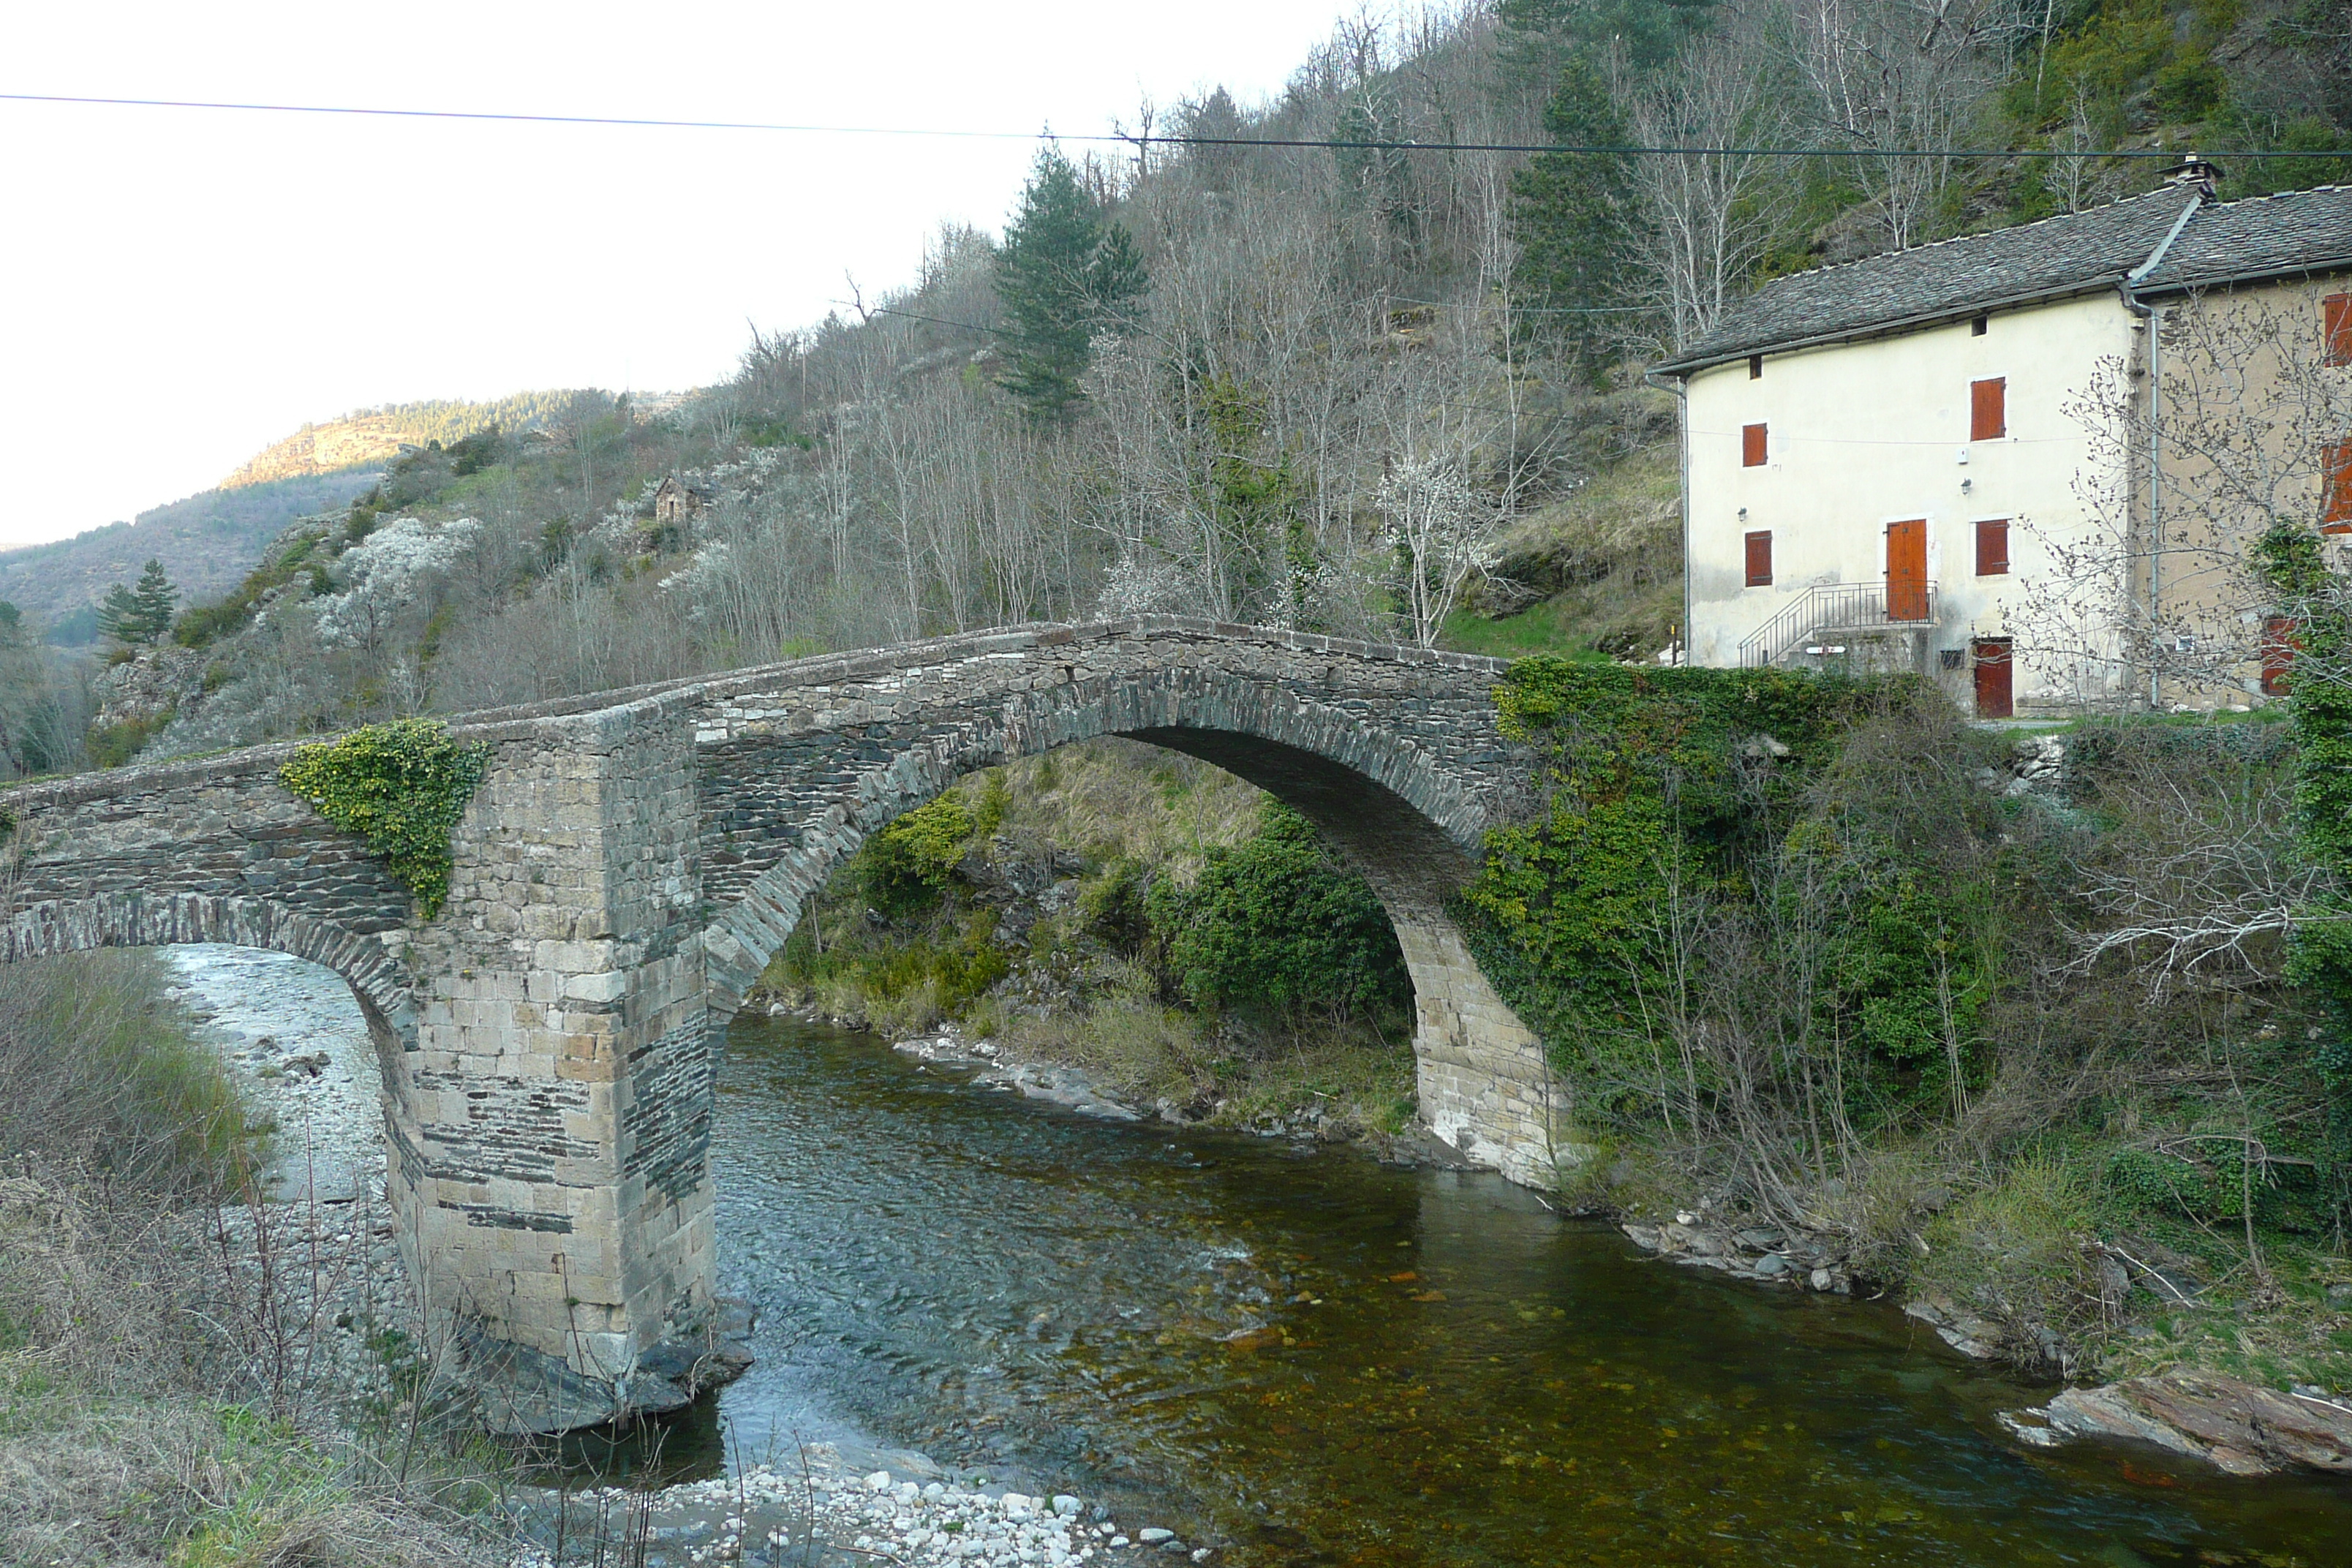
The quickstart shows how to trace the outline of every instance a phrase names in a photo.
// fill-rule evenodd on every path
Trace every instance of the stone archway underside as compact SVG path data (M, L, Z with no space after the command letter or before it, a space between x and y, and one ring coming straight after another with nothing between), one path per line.
M971 770L1102 734L1122 734L1200 756L1266 788L1315 820L1364 872L1391 914L1415 984L1421 1111L1442 1137L1524 1182L1549 1182L1567 1131L1538 1045L1481 977L1444 910L1524 772L1495 727L1496 661L1157 617L1096 626L1018 628L465 717L452 731L491 748L488 775L454 837L450 900L438 920L420 924L366 847L326 826L276 782L285 746L6 791L16 914L0 930L0 959L85 946L220 940L297 952L344 973L398 1044L387 1118L403 1239L433 1304L463 1319L508 1426L551 1428L681 1402L703 1378L711 1338L713 1037L828 873L870 833Z

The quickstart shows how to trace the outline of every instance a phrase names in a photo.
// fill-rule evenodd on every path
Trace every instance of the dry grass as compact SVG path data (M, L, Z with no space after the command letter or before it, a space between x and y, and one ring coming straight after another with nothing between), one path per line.
M1309 1021L1297 1029L1255 1033L1235 1019L1215 1024L1155 999L1148 975L1129 965L1087 1008L988 1020L1013 1053L1079 1068L1107 1094L1147 1108L1166 1100L1217 1125L1250 1127L1268 1120L1319 1111L1331 1136L1364 1130L1395 1133L1412 1121L1415 1068L1408 1037L1384 1037L1366 1021Z
M1056 849L1104 864L1123 859L1164 866L1186 881L1196 872L1205 847L1236 845L1255 833L1264 792L1207 763L1141 742L1107 737L1013 763L1002 771L1013 805L1000 830L1018 851L1033 859L1048 859ZM956 786L975 810L987 784L983 775L972 775Z
M225 1275L241 1261L197 1245L206 1214L237 1201L253 1141L236 1092L162 989L163 972L148 954L105 954L0 969L0 1080L20 1098L0 1109L10 1136L10 1168L0 1178L0 1563L266 1568L299 1563L365 1568L505 1563L512 1552L482 1521L478 1477L435 1461L397 1475L390 1458L395 1434L353 1430L349 1409L322 1386L256 1391L236 1323L220 1318Z

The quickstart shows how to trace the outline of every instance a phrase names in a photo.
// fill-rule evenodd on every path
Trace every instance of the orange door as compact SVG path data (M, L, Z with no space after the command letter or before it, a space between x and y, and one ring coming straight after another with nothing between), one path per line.
M1923 621L1928 618L1926 536L1924 521L1916 520L1888 524L1886 580L1889 620L1899 622Z
M1998 639L1978 639L1973 643L1975 709L1979 719L2005 719L2013 716L2012 646L2009 638Z

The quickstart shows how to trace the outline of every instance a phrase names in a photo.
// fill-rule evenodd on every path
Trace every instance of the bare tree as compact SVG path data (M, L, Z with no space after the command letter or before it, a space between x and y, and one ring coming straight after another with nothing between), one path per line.
M2019 16L1998 0L1794 0L1791 9L1796 58L1809 87L1817 126L1853 148L1884 153L1847 161L1875 214L1887 248L1901 250L1932 237L1936 207L1951 178L1954 151L1978 107L2006 72L2008 45L2021 25Z
M1796 191L1777 161L1725 151L1635 160L1635 174L1648 213L1639 232L1658 313L1666 324L1668 343L1676 348L1709 332L1780 236ZM1770 37L1742 14L1692 47L1676 67L1621 89L1630 99L1629 119L1636 140L1646 145L1727 149L1779 144L1793 119Z

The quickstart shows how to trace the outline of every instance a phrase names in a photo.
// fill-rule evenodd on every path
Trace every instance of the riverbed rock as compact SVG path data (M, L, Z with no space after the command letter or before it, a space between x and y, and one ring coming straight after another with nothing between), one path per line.
M1969 1310L1951 1299L1939 1293L1925 1293L1904 1304L1904 1313L1932 1327L1945 1342L1962 1353L1980 1359L1998 1359L2002 1333L1997 1323Z
M2208 1372L2179 1371L2085 1389L2067 1389L2043 1406L2003 1415L2003 1421L2022 1441L2047 1447L2070 1438L2102 1437L2140 1441L2210 1462L2230 1474L2252 1476L2295 1468L2352 1476L2352 1404L2305 1394L2281 1393Z

